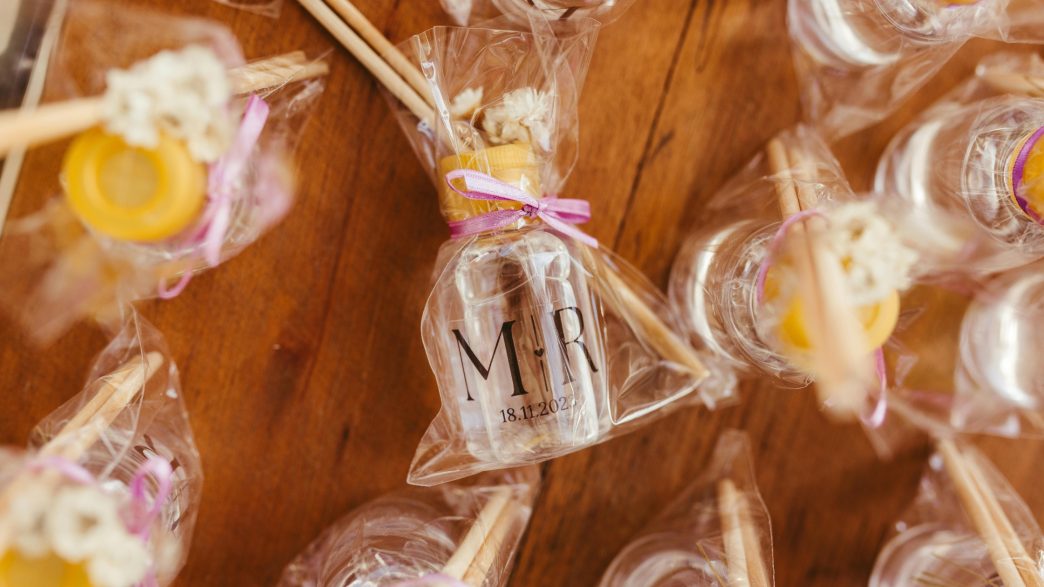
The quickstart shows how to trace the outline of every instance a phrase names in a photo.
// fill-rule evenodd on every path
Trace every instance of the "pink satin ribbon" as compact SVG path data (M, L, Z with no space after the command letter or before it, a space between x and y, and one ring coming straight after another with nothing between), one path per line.
M149 528L159 515L171 493L173 470L168 460L158 457L151 457L137 469L129 484L131 500L132 519L126 522L129 531L148 545L149 539ZM75 483L83 485L94 485L99 482L89 471L79 464L61 457L45 457L30 461L27 466L30 471L53 470ZM146 577L137 587L154 587L157 583L154 570L150 568ZM157 489L150 502L146 487L146 479L151 476L156 481Z
M193 240L202 243L203 256L209 266L214 267L220 263L221 250L231 221L231 211L237 188L269 116L271 107L261 98L255 94L249 97L243 116L231 146L220 159L210 166L208 177L208 196L210 201L202 221L202 228ZM190 271L182 276L174 286L168 288L166 283L161 282L158 287L158 298L171 299L181 294L193 276Z
M462 220L448 222L452 239L463 238L497 230L511 225L526 217L538 219L557 231L593 247L598 247L597 240L573 226L588 221L592 218L588 201L576 199L560 199L554 196L536 198L523 190L484 173L472 170L458 169L446 174L445 179L450 188L459 195L472 200L519 202L523 208L515 210L498 210ZM466 187L463 192L452 183L457 179L463 179Z

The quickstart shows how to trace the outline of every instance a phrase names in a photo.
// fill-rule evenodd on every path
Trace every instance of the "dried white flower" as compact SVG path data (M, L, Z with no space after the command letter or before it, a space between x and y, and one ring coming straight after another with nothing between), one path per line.
M112 70L107 73L107 90L104 97L105 125L108 130L123 137L129 145L152 147L157 146L160 130L184 141L195 158L204 162L212 162L228 149L234 130L234 124L227 107L231 94L231 88L224 65L210 49L190 45L178 52L164 51L136 64L128 70Z
M52 551L66 561L79 562L95 554L100 542L112 534L126 534L117 505L112 497L91 486L63 486L54 497L52 507L46 521L46 531Z
M903 243L892 223L882 216L873 202L852 202L829 210L827 225L823 241L844 264L847 283L853 305L860 306L868 305L882 300L894 290L903 290L911 285L911 272L918 258L916 252Z
M470 120L473 116L481 104L484 92L482 87L477 88L467 88L460 92L453 100L449 107L449 111L453 119L460 120Z
M504 95L500 104L490 107L483 112L482 126L491 144L529 143L545 151L551 150L552 111L552 98L550 94L529 87L512 91Z
M51 502L52 493L48 487L38 483L34 483L23 491L19 491L12 500L10 507L5 513L13 529L14 539L14 547L25 556L32 558L38 558L46 555L50 550L49 542L46 531L46 521Z
M96 587L130 587L139 583L145 576L149 568L149 554L144 545L139 539L126 533L109 533L98 540L96 553L87 563L86 568L92 584Z

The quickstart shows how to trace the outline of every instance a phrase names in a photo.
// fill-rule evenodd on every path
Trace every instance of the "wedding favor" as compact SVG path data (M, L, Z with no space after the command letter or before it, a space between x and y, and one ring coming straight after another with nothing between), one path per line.
M734 586L767 587L773 586L772 535L769 515L758 491L750 455L749 440L745 433L734 430L725 433L718 442L712 462L705 473L682 493L655 521L617 555L601 580L600 587L664 587L673 586L726 587Z
M788 26L794 46L794 60L802 85L802 98L807 116L832 140L850 134L881 120L929 79L973 36L993 38L1011 42L1041 42L1040 26L1044 21L1044 7L1034 0L976 0L960 1L938 0L788 0Z
M0 251L0 269L5 275L0 301L39 342L47 343L80 318L111 312L118 301L176 296L194 273L219 264L250 244L288 212L294 190L292 150L307 113L321 91L325 64L310 61L300 51L245 64L235 39L227 29L213 22L143 12L102 2L72 0L50 66L47 99L38 110L0 112L0 155L22 144L33 146L75 135L65 150L54 186L62 195L47 202L49 194L25 194L40 200L40 211L11 221Z
M983 61L977 75L939 101L896 135L883 155L877 170L876 191L901 198L901 206L917 217L926 261L934 272L956 271L968 274L983 274L1010 269L1044 257L1044 140L1044 99L1018 94L1017 82L1030 83L1044 73L1038 57L997 55Z
M802 387L815 381L829 413L844 417L866 413L868 395L880 393L881 347L891 336L899 319L901 293L911 286L918 252L910 246L893 214L875 198L858 198L852 193L836 160L816 132L806 127L797 127L770 142L767 149L710 201L711 227L690 237L675 260L670 282L670 296L694 335L738 367L752 366L789 386Z
M161 336L137 315L131 313L120 332L95 361L84 390L46 418L33 430L28 450L0 449L0 587L120 587L169 585L184 564L197 514L202 479L200 458L193 441L179 386L177 369L171 361Z
M419 446L408 480L425 486L483 471L540 462L593 444L665 412L665 407L700 402L713 406L732 394L732 382L705 350L692 350L664 299L646 279L575 226L592 215L586 201L556 196L576 158L577 130L576 101L595 35L589 25L564 21L553 31L528 32L481 28L435 28L410 40L418 67L428 79L438 114L430 121L396 103L404 129L437 186L441 209L453 237L439 251L432 291L422 316L422 336L444 405Z
M1004 478L980 452L949 440L940 442L938 451L930 460L915 501L896 525L897 533L884 547L878 557L869 583L871 587L903 587L911 585L944 585L948 587L978 587L984 585L1003 585L1007 587L1044 587L1044 540L1040 528L1029 509Z
M515 551L528 522L539 486L539 471L534 467L480 475L470 480L431 488L413 488L382 496L359 507L328 529L285 569L279 585L285 587L494 587L506 585Z

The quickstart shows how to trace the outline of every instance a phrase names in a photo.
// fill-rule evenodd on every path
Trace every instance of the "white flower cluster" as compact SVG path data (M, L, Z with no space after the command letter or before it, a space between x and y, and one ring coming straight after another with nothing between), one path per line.
M51 553L68 563L84 565L92 585L96 587L131 587L144 579L149 567L149 553L141 540L128 531L121 516L119 498L95 486L66 483L55 484L38 478L13 498L8 516L14 531L14 548L25 558L40 558Z
M506 93L500 103L484 110L481 122L491 144L528 143L546 152L551 150L552 114L552 95L530 87L525 87Z
M129 144L146 148L156 146L161 131L184 141L193 157L203 162L213 162L227 150L234 132L234 122L227 107L232 92L225 67L211 50L197 46L190 46L176 52L164 51L136 64L128 70L112 70L107 73L107 90L104 97L105 126L107 130L122 137Z
M848 290L851 294L851 304L858 306L869 305L885 298L894 290L903 290L911 286L911 272L918 258L916 252L904 244L892 223L882 216L873 202L851 202L830 210L823 244L830 248L844 264Z
M483 88L466 88L454 97L449 107L449 111L452 118L456 120L470 120L479 108L484 94Z

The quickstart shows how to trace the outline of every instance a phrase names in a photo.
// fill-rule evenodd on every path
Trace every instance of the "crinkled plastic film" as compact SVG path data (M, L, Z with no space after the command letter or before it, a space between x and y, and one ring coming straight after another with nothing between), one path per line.
M422 318L422 336L444 405L419 445L408 480L421 486L449 481L479 472L541 462L591 445L662 415L668 408L702 401L711 406L727 401L733 395L733 377L706 350L689 348L678 320L660 293L639 273L603 247L591 247L575 234L566 234L524 212L509 226L459 235L442 246L436 263L434 285ZM577 157L577 100L594 40L592 21L535 22L536 33L505 29L438 27L414 38L405 46L431 84L438 119L432 128L399 106L399 119L439 190L442 213L453 228L485 215L503 215L522 208L520 203L470 199L446 185L445 174L459 168L485 173L508 186L553 203Z
M876 0L791 0L788 4L788 25L793 42L794 60L802 86L802 100L808 117L832 141L862 129L884 118L930 78L972 37L994 38L1010 42L1041 42L1042 7L1032 0L985 0L959 3L910 0L887 2Z
M721 436L708 470L686 490L616 556L601 579L600 587L642 587L650 585L694 585L710 587L725 587L733 585L756 585L768 587L774 584L771 520L757 488L747 434L733 430Z
M275 19L279 17L283 4L283 0L212 0L215 2L234 8Z
M936 453L930 460L914 501L895 526L897 532L884 546L878 557L869 583L870 587L883 587L927 584L960 587L977 587L981 585L1004 584L985 541L979 533L940 454ZM975 480L995 499L1029 556L1027 561L1020 556L1005 557L1025 572L1035 573L1039 580L1044 579L1044 573L1037 567L1044 554L1044 542L1041 531L1030 510L1006 480L980 452L964 447L961 454L982 474Z
M613 22L633 4L635 0L440 0L444 9L458 25L464 26L470 23L480 23L495 16L499 11L517 23L527 23L533 18L545 20L562 20L590 18L605 23Z
M197 219L175 236L154 242L138 242L113 238L90 229L71 211L59 190L67 187L67 177L55 183L55 194L34 194L42 204L36 214L12 220L0 248L0 268L11 277L0 290L0 302L41 345L49 343L79 319L110 310L119 303L153 297L173 289L190 274L201 271L238 253L281 219L290 208L295 183L292 151L309 111L324 86L320 79L294 80L296 72L315 63L302 65L304 54L292 54L293 67L275 72L288 77L268 81L257 94L270 108L257 141L229 191L228 222L213 260L205 248L207 230L221 212L216 199L208 198ZM114 68L125 68L163 51L198 46L209 48L232 72L247 72L236 40L226 28L202 19L178 18L86 0L72 0L48 73L47 102L94 96L104 93L106 72ZM229 102L237 120L249 101L242 94ZM257 85L259 77L230 73L232 84Z
M2 460L0 493L16 489L29 464L67 455L79 455L74 462L88 471L104 491L123 496L130 495L132 481L146 461L157 457L170 464L170 491L149 531L147 544L151 568L159 585L169 585L185 563L201 499L202 477L201 459L194 442L180 387L177 368L171 360L163 338L154 328L132 311L113 339L94 361L84 389L40 422L31 434L28 451L23 454L12 453ZM101 406L99 413L109 411L128 373L137 370L144 374L144 383L122 407L100 432L97 427L101 417L96 413L84 422L84 415ZM151 492L156 490L156 479L150 478L145 482Z
M381 496L357 508L325 531L285 570L279 585L283 587L338 587L350 585L370 585L384 587L463 585L471 587L493 587L505 585L510 574L515 551L528 523L539 486L539 471L534 467L480 475L470 480L431 488L413 488Z

